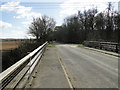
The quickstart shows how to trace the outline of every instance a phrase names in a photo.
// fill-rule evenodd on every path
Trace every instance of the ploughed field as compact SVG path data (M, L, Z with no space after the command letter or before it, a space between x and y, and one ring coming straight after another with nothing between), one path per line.
M0 41L0 45L2 45L2 49L1 47L0 50L4 51L11 50L17 48L18 48L18 46L22 43L24 42L22 41L2 41L1 43Z

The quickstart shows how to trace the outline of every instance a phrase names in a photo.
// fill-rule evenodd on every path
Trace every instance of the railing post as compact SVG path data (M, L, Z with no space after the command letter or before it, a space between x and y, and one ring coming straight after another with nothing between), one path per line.
M31 75L30 71L31 65L31 58L30 56L29 63L29 68L28 73L29 71L28 80L29 80Z
M116 53L118 53L118 44L116 44Z
M100 42L100 49L102 49L102 46Z

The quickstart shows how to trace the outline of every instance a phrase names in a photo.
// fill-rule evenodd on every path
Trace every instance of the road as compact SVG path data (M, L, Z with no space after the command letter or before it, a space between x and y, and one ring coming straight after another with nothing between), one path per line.
M56 44L56 46L58 53L59 57L60 57L63 64L65 68L70 80L72 85L76 88L118 88L118 58L114 56L105 54L99 52L86 49L82 47L77 47L77 45L71 44Z

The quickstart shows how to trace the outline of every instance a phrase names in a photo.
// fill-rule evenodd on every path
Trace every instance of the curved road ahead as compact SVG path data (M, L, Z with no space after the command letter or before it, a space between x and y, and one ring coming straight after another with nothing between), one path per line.
M99 52L86 49L81 47L77 47L77 45L69 44L57 44L56 47L59 55L66 69L66 73L67 72L73 86L73 87L78 88L118 88L118 59L117 57L105 54Z

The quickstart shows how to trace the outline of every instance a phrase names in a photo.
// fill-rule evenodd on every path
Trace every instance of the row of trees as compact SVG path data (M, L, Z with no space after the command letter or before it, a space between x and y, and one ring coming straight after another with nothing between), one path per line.
M46 16L39 17L37 18L33 18L33 21L29 27L29 33L36 37L37 41L45 42L46 41L55 40L60 42L69 43L81 43L86 40L99 41L106 41L119 42L120 38L120 13L117 12L113 10L112 5L110 2L108 5L108 8L102 12L98 12L97 8L90 9L83 12L78 11L78 14L70 16L64 19L64 24L63 22L62 26L61 26L55 28L55 24L55 23L54 19ZM55 29L54 31L54 27Z
M103 12L98 13L98 12L97 8L90 9L86 11L86 10L83 12L78 11L78 13L77 15L73 15L64 19L64 22L61 27L57 28L54 33L55 40L66 43L81 43L86 40L103 41L108 41L119 42L120 38L120 14L115 11L113 11L111 3L109 3L108 6L108 8Z

